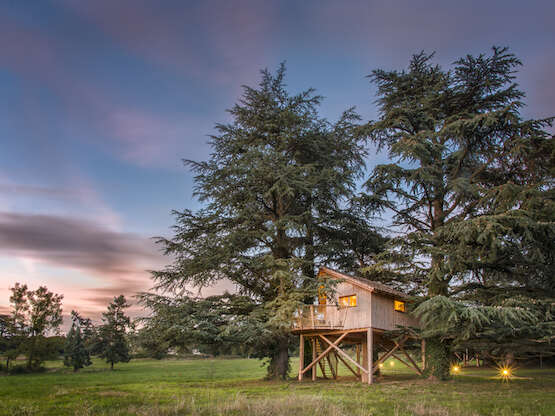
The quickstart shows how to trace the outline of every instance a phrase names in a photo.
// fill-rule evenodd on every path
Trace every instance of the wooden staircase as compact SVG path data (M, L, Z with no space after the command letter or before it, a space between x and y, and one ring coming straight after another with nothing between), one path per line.
M337 358L335 357L335 353L336 352L332 351L327 354L325 358L321 359L318 363L324 378L327 379L331 378L336 379L337 377L337 369L338 367L337 362ZM315 343L316 356L319 356L324 350L321 340L317 339L316 338Z

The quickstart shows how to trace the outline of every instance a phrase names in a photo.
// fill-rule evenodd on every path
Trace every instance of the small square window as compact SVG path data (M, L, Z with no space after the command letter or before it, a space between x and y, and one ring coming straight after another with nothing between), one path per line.
M401 312L405 312L405 302L401 301L394 300L394 310L397 311Z
M343 296L339 297L339 302L338 302L340 307L353 307L357 306L357 296L355 295L351 295L347 296Z

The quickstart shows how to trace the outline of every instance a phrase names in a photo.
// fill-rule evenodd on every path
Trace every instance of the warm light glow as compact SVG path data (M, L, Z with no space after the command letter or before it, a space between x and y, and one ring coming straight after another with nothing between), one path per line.
M455 364L452 368L452 370L454 373L458 373L460 371L460 367L456 365Z
M397 311L401 312L405 312L405 302L401 301L394 300L394 310Z
M356 307L357 305L357 296L355 295L350 295L348 296L343 296L339 297L339 303L338 301L339 306L344 307Z
M383 368L383 363L380 363L379 366L379 368Z
M325 294L325 289L324 285L320 285L318 289L318 296L319 304L322 305L326 305L327 301L326 292Z
M394 366L394 361L390 361L390 366Z
M513 373L514 373L515 368L506 364L504 364L498 366L498 370L499 378L500 378L504 381L508 381L514 377Z

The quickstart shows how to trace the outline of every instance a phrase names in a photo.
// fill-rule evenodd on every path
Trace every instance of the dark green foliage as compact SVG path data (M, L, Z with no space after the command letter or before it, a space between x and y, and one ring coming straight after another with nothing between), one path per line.
M114 297L113 302L109 304L107 312L104 313L102 318L103 324L99 326L96 334L92 352L105 359L113 369L115 363L122 362L129 362L131 358L129 344L127 336L127 331L132 327L131 322L129 317L125 315L125 309L129 307L124 296Z
M451 311L460 315L473 306L495 306L500 312L488 318L490 328L503 328L503 323L519 314L511 302L518 296L528 296L529 302L520 302L520 309L538 297L553 299L555 212L553 201L553 170L554 154L553 139L545 130L553 120L523 120L519 113L524 95L514 82L514 74L521 62L505 48L493 48L492 55L468 56L455 62L452 70L446 71L431 63L432 56L421 53L413 57L407 71L374 71L370 78L378 86L380 119L369 124L366 129L372 140L387 151L392 163L376 167L366 186L370 193L365 199L367 206L393 212L393 224L401 234L390 241L390 248L367 270L373 277L418 295L435 296L450 296L462 303ZM431 313L424 330L442 332L446 323L439 314ZM444 302L438 300L427 304L427 310ZM440 378L446 377L445 366L438 366L444 373L434 375ZM506 320L495 325L494 318ZM527 327L535 326L528 320Z
M12 294L9 300L12 304L12 313L9 320L9 351L7 352L8 362L20 355L25 355L27 359L27 370L38 369L45 360L55 358L59 351L59 338L46 336L50 333L57 333L62 322L62 310L61 303L63 296L52 293L45 287L39 287L36 291L29 290L27 286L17 283L11 288Z
M74 311L72 311L72 325L70 330L67 335L64 351L64 365L71 367L76 371L92 364L89 351L86 344L87 343L86 334L84 336L83 331L87 330L86 325L82 330L82 323L84 320Z
M269 375L285 378L288 365L289 329L291 315L300 302L313 299L316 294L315 262L331 252L330 232L332 215L346 207L353 194L356 180L361 174L365 152L354 126L359 117L349 109L333 124L318 117L317 110L321 100L311 89L292 96L286 90L284 81L285 69L283 64L275 75L263 70L262 80L257 89L245 87L242 98L229 112L233 120L230 124L216 124L218 134L211 137L212 155L206 162L185 161L196 173L195 195L206 205L196 213L188 210L176 212L175 236L171 239L160 239L168 255L174 256L175 262L164 270L152 273L159 287L166 290L180 289L187 285L206 286L225 279L233 282L241 295L248 296L257 307L251 312L258 314L253 319L264 323L264 330L273 336L259 338L270 360Z
M15 329L13 324L13 320L10 315L0 315L0 355L4 356L6 360L5 371L9 370L10 366L10 361L16 359L18 354L19 354L18 349L20 343L17 336L16 337Z
M433 378L437 378L440 380L449 380L451 351L450 350L451 344L449 340L437 336L426 338L426 367L424 371L424 375Z
M238 351L237 346L241 346L240 350L245 354L253 351L249 346L256 342L261 332L255 322L247 318L254 316L253 311L258 306L248 297L226 293L220 296L213 296L205 298L196 298L188 296L171 297L151 294L141 294L140 299L142 304L151 312L150 316L140 320L143 325L138 336L140 346L148 353L155 358L162 358L170 349L178 351L190 351L194 349L206 354L217 355Z
M268 326L269 317L263 305L254 302L247 296L226 293L222 295L198 298L188 296L170 297L151 294L141 294L141 301L151 312L151 316L141 319L143 326L139 332L139 342L143 349L154 357L165 355L169 349L180 352L196 350L202 353L213 355L230 354L262 358L267 357L269 352L276 346L274 338L275 334ZM159 346L151 345L150 339L155 336Z

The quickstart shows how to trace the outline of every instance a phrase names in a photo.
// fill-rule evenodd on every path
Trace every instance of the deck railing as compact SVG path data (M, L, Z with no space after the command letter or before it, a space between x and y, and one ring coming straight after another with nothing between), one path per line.
M294 330L317 329L326 329L343 328L347 312L349 308L347 307L340 307L336 305L304 305L295 312L292 325Z

